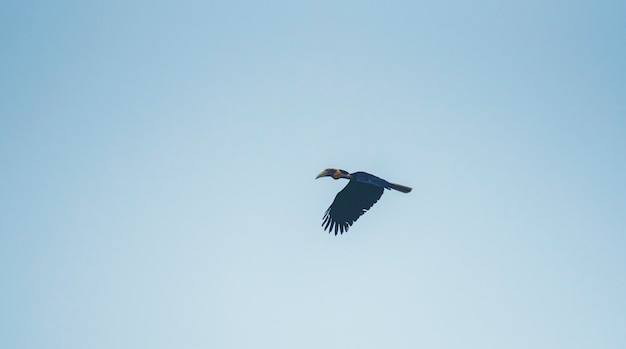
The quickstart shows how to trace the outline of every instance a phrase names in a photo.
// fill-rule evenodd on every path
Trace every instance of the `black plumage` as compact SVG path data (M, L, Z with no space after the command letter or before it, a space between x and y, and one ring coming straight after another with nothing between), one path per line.
M365 172L356 172L351 174L346 171L338 169L326 169L319 174L316 178L327 176L333 177L334 179L345 178L350 180L348 184L336 196L333 202L324 214L322 226L332 234L333 230L335 234L347 232L349 228L357 219L371 208L381 197L385 189L392 189L407 193L413 190L409 187L388 182L380 178Z

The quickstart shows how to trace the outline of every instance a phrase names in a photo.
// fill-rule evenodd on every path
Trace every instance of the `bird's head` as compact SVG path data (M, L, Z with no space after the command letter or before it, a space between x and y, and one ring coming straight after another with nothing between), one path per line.
M349 172L340 169L328 168L320 172L316 177L316 179L322 177L329 176L335 179L336 180L340 178L345 178L350 179L351 177L349 173Z

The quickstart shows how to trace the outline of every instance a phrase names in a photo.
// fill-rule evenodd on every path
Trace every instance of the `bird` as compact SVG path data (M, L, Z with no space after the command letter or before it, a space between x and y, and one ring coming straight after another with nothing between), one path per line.
M330 233L334 231L335 237L338 233L342 234L347 231L358 218L370 209L381 197L385 189L393 189L404 193L408 193L413 189L410 187L392 183L371 174L364 172L358 172L350 173L342 169L328 168L319 173L316 177L316 179L323 177L331 177L336 180L343 178L349 179L349 183L338 193L330 206L324 213L322 227Z

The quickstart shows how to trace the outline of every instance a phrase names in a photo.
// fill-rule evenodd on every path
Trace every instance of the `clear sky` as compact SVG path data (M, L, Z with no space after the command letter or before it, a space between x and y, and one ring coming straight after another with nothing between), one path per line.
M210 348L514 348L626 348L626 3L622 1L314 1L25 1L3 1L0 11L0 347L13 349ZM347 180L313 179L326 166L366 172L415 188L409 195L390 191L343 236L328 235L320 226L324 212Z

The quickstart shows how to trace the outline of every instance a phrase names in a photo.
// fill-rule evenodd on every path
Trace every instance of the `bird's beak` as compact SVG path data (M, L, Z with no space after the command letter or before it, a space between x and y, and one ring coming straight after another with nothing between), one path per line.
M330 169L325 169L316 176L316 179L327 176L332 176L334 172L334 170Z

